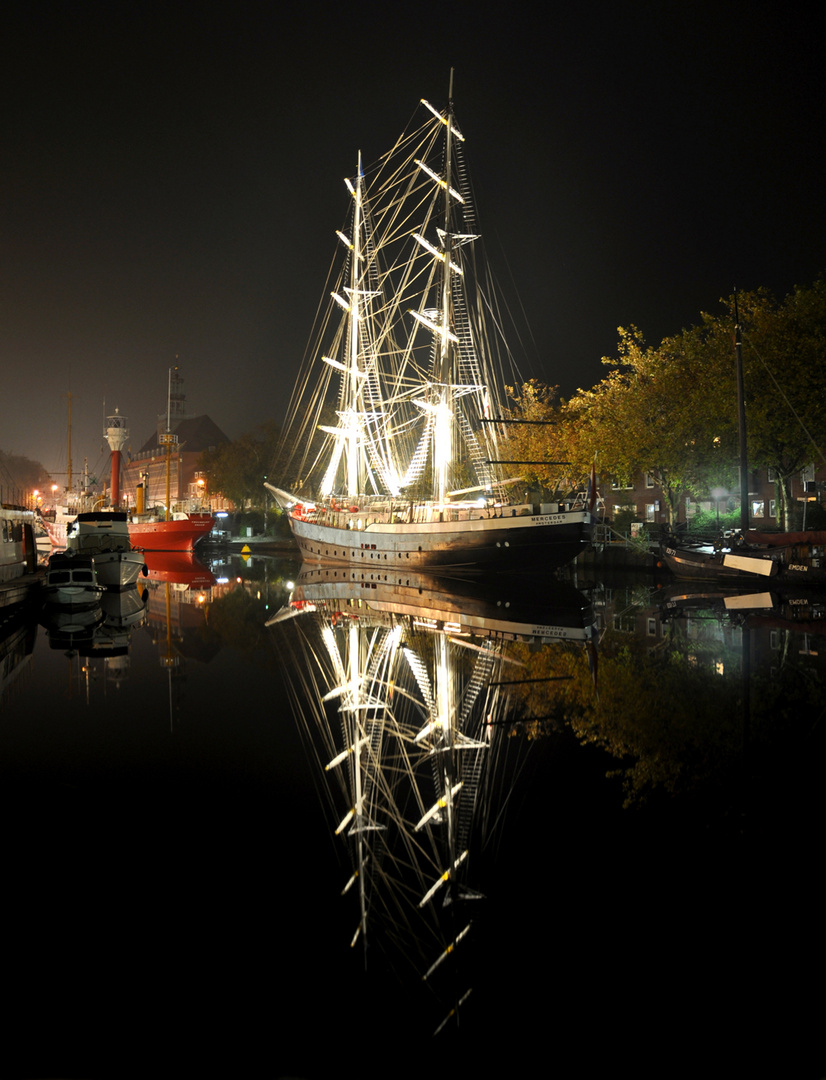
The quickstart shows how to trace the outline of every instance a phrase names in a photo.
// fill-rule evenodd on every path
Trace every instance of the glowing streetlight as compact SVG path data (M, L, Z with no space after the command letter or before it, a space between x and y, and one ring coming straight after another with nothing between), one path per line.
M720 525L719 518L719 500L727 495L726 489L718 487L712 489L711 494L715 500L716 506L717 531L719 532Z

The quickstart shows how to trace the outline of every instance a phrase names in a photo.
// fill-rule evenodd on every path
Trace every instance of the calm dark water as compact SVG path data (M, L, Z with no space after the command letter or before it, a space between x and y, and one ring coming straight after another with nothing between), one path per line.
M519 656L535 678L558 674L566 649L577 677L533 687L534 697L510 701L511 714L547 718L502 739L490 800L491 826L470 858L476 900L462 974L474 988L456 1026L431 1037L442 1007L436 992L389 952L349 948L359 918L355 893L340 894L350 873L343 839L332 834L344 808L312 753L315 716L334 717L335 707L308 700L296 716L293 699L307 693L303 661L324 681L321 630L293 620L266 629L264 623L287 599L296 565L261 559L216 570L227 582L198 590L152 581L145 613L131 629L127 660L70 656L37 624L5 689L0 724L0 761L5 829L6 980L13 999L6 1015L8 1067L21 1075L114 1075L158 1068L186 1072L218 1068L264 1075L327 1076L355 1065L363 1075L420 1075L425 1068L479 1068L498 1060L511 1073L535 1068L536 1055L565 1076L621 1068L636 1075L679 1075L703 1063L710 1074L822 1076L819 970L823 956L819 893L823 814L823 666L814 610L795 625L775 613L747 633L749 662L744 661L742 621L709 604L689 618L679 604L655 606L650 583L587 587L601 641L595 691L581 643L525 646ZM407 642L435 656L434 637L415 636L411 617Z

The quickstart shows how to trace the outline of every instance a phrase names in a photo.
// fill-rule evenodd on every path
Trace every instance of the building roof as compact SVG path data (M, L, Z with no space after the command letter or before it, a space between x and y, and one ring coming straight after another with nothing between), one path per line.
M227 437L208 415L203 415L195 417L186 418L172 424L172 432L178 436L178 448L190 452L202 453L211 448L230 441ZM138 454L149 453L160 448L159 435L156 430L139 449Z

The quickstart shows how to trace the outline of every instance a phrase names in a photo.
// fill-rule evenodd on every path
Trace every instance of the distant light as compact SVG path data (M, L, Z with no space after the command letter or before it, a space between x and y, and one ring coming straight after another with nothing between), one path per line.
M224 518L228 517L228 512L223 511L219 511L214 514L215 518Z

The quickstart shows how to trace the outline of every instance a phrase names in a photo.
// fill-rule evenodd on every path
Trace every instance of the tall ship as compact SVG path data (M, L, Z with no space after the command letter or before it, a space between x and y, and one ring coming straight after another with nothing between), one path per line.
M501 332L503 316L483 254L464 156L464 140L450 103L444 112L423 101L411 126L374 168L364 170L360 155L355 177L346 181L351 200L348 232L338 232L342 255L337 278L330 278L330 304L292 396L288 420L287 488L266 485L286 512L304 560L418 567L503 562L537 556L547 567L572 560L590 542L592 515L584 497L537 503L513 497L525 480L503 473L506 455L500 448L506 415L505 386L521 384Z

